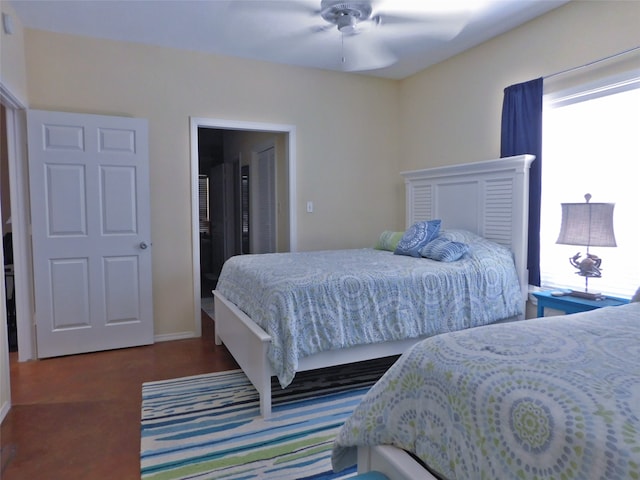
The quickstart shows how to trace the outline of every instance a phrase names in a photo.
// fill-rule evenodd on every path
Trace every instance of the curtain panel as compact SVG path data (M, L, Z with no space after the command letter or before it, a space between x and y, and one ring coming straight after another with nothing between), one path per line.
M504 91L501 128L501 157L505 157L523 154L531 154L536 156L530 168L528 235L528 257L527 264L529 275L529 284L539 286L540 282L540 207L541 187L542 115L543 77L507 87Z

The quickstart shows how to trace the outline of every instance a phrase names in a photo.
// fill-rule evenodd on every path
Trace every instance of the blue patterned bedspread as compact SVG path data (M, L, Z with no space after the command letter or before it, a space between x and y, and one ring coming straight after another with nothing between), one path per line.
M393 445L414 453L434 471L447 479L640 479L640 302L620 307L610 307L585 313L487 326L438 336L420 342L403 355L369 392L339 432L333 450L334 469L339 470L356 461L354 445Z
M359 249L315 252L245 255L233 257L225 262L217 286L217 291L236 305L272 337L268 357L282 387L286 387L294 378L299 359L319 352L359 345L414 338L486 324L522 313L522 298L511 253L505 248L478 237L470 246L470 252L461 260L449 263L397 255L391 252L372 249Z

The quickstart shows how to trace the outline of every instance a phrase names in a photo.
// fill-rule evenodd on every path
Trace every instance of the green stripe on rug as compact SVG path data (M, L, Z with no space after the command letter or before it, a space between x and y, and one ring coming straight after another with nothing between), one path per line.
M202 479L276 479L280 480L323 479L337 479L355 476L355 468L334 474L331 467L331 450L336 433L366 392L392 364L394 357L298 374L290 386L282 391L275 379L272 386L273 398L272 417L266 420L260 418L258 394L243 373L238 370L146 383L142 387L141 461L141 477L146 480Z

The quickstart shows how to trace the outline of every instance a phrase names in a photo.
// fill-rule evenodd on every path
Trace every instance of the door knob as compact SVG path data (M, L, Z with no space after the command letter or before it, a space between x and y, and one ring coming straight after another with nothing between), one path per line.
M146 242L142 241L139 245L140 249L144 249L143 250L148 248L148 244Z

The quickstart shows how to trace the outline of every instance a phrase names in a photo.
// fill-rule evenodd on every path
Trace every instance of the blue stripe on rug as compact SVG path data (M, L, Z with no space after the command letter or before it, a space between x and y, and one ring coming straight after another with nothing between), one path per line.
M142 387L141 457L141 477L146 480L207 479L239 480L244 479L313 480L349 478L356 475L355 467L336 474L331 469L331 448L337 431L368 390L392 364L395 358L383 359L299 374L290 386L283 390L274 382L273 393L272 417L266 420L260 418L258 394L244 374L237 370L145 383Z

